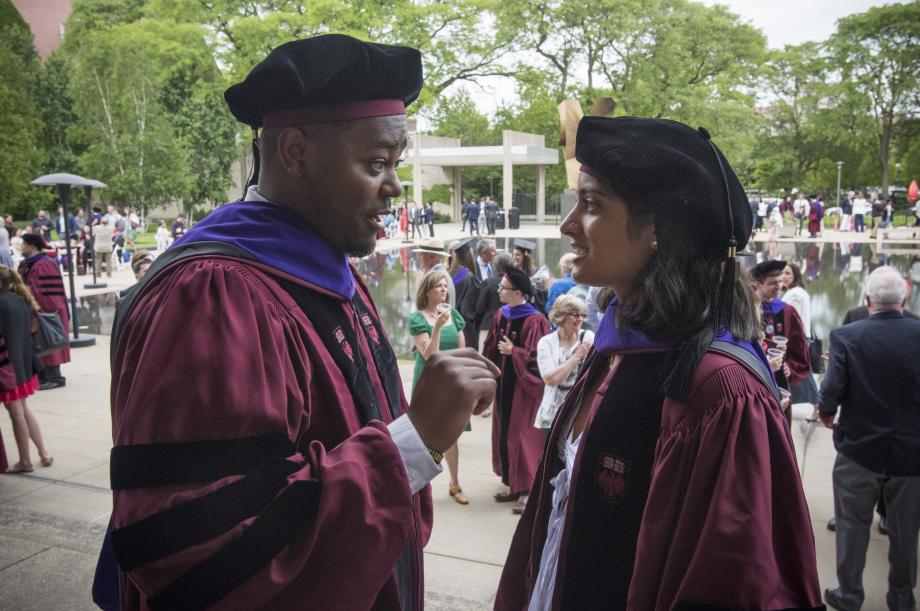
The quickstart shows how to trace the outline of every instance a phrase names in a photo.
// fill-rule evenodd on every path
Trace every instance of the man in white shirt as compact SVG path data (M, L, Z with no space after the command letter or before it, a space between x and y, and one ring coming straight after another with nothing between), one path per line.
M802 235L803 225L804 222L808 217L810 209L809 203L802 193L800 192L793 204L793 211L797 226L796 231L796 235Z
M492 262L496 253L496 245L494 240L486 238L481 240L478 245L478 253L476 262L480 272L480 277L483 281L494 276L494 271L492 267Z

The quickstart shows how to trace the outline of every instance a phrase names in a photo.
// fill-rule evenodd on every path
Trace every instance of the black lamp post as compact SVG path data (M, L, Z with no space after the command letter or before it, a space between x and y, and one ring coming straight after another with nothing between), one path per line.
M70 303L72 334L70 341L70 347L74 348L90 346L95 344L95 337L90 336L80 339L79 334L79 322L77 318L77 305L74 276L75 263L72 256L71 239L72 230L68 208L70 191L72 186L80 186L87 187L98 186L105 187L103 183L72 174L61 173L42 176L32 181L32 185L47 186L55 186L59 196L65 223L65 241L68 264L67 268L70 291Z

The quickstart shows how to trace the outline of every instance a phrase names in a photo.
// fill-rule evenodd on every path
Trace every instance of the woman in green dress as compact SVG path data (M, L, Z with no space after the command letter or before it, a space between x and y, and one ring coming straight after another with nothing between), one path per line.
M451 306L448 288L450 277L442 270L432 270L423 277L417 289L416 300L417 310L409 316L409 329L416 346L416 361L413 378L413 391L428 358L440 350L448 350L465 347L464 337L462 333L465 322L460 312ZM456 444L444 452L450 476L449 493L459 504L466 505L469 501L459 484L458 473L459 452Z

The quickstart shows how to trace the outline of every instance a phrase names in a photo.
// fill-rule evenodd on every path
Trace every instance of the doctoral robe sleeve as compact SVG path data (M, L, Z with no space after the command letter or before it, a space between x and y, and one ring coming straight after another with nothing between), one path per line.
M802 321L797 312L791 307L785 307L785 315L788 327L787 331L788 341L785 361L790 370L789 383L794 384L800 382L811 373L810 357L808 345Z
M686 404L666 399L663 409L661 435L657 446L651 484L638 539L635 567L629 592L628 609L647 611L681 608L756 609L816 608L821 606L813 533L788 430L776 402L740 365L730 364L719 369L694 390Z
M521 389L531 398L541 399L545 388L545 384L540 374L540 370L537 363L537 347L540 340L550 332L549 326L543 315L531 315L525 322L521 332L520 341L521 345L513 347L511 357L517 379L516 387Z
M113 432L114 546L119 563L139 593L141 608L212 608L219 609L289 608L295 598L316 609L368 609L390 578L413 519L413 500L402 459L383 422L372 421L332 447L315 439L324 433L311 429L311 413L331 402L346 405L349 395L316 391L330 381L325 371L335 367L316 347L320 342L306 322L273 298L270 288L242 265L219 260L192 262L169 274L138 301L126 322L113 357ZM115 472L140 480L154 455L154 474L164 474L167 481L151 486L116 485ZM229 465L270 446L275 456L229 476Z
M501 354L498 348L498 343L502 338L503 334L504 318L499 310L494 316L493 320L482 348L482 355L491 361L499 367L501 367Z

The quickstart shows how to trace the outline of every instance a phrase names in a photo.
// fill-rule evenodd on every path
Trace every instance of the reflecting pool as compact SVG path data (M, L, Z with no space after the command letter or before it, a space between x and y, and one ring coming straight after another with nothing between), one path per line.
M747 267L767 258L778 258L799 264L802 270L806 289L812 298L812 318L817 334L826 340L830 330L840 324L847 310L863 303L865 279L871 271L882 265L891 265L907 277L910 284L907 308L920 316L920 250L914 245L792 242L769 243L759 242L750 246L755 254L742 260ZM408 358L412 345L408 330L408 317L414 309L416 281L420 274L418 262L410 246L389 252L379 252L362 259L358 267L373 296L394 349L401 358ZM115 292L79 299L78 315L81 333L110 334L114 316ZM558 258L569 249L566 241L557 238L547 239L531 239L538 243L534 260L548 266L554 277L558 275ZM496 240L499 249L508 249L510 240L501 238Z

